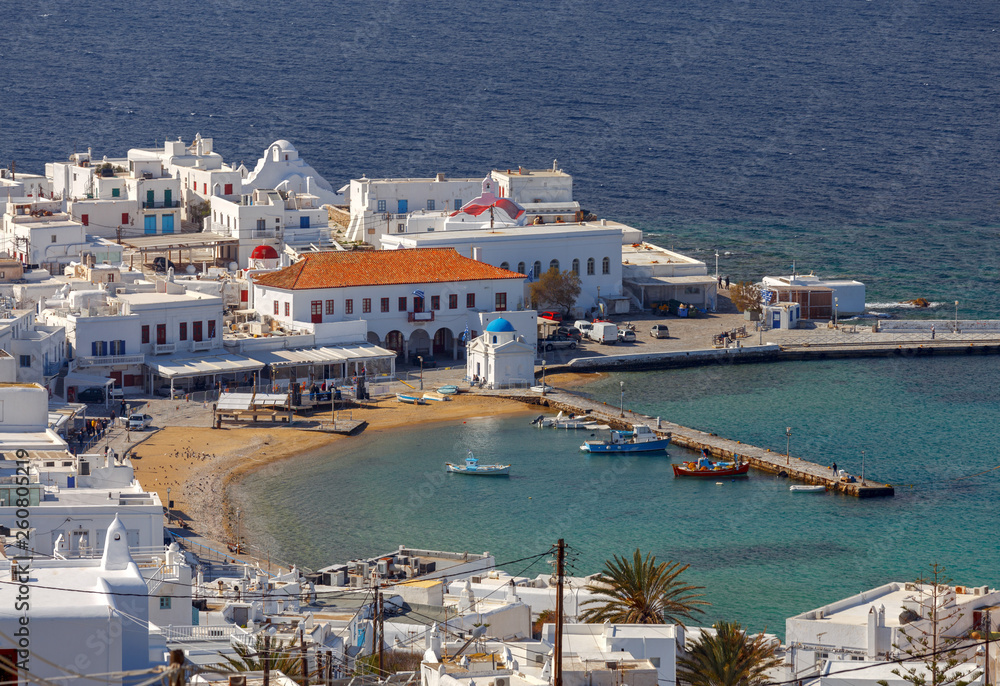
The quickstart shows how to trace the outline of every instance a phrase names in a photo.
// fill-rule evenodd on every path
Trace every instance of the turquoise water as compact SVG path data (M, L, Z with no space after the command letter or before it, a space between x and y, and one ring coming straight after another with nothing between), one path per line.
M786 426L792 426L791 452L860 473L861 451L865 449L867 477L901 484L895 498L863 501L837 495L791 495L786 480L757 473L742 481L708 482L673 479L669 465L691 454L673 447L669 455L622 458L584 456L578 449L585 433L533 429L525 417L489 417L392 433L370 433L337 447L337 453L290 460L260 472L237 490L255 541L283 557L316 567L405 545L494 553L500 563L540 552L561 536L578 552L573 566L579 575L597 571L606 557L639 549L691 565L690 580L704 586L711 605L704 619L728 618L783 634L784 618L888 581L918 577L931 561L943 562L957 582L972 584L997 583L991 560L1000 545L993 513L1000 487L1000 470L966 478L1000 463L996 430L1000 413L996 358L886 359L752 365L613 375L586 387L587 394L617 405L620 379L625 381L626 407L784 452ZM483 459L511 461L513 477L501 481L445 475L442 463L461 459L469 447ZM533 575L548 569L540 562L526 572ZM521 573L524 563L506 568Z

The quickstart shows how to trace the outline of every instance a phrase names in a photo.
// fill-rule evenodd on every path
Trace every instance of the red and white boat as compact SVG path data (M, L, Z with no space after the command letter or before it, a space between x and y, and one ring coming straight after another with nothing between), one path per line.
M681 476L711 478L722 477L746 476L750 466L748 462L712 462L703 450L702 455L696 462L686 462L679 465L675 464L671 466L675 477Z

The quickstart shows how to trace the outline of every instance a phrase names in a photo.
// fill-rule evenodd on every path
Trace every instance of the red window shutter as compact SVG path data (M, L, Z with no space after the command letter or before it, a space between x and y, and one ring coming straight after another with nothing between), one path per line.
M121 222L123 224L128 224L129 222L129 215L126 211L126 213L122 213L122 217Z
M224 189L224 194L227 195L231 195L233 191L233 185L231 184L225 184Z
M89 215L87 214L82 214L81 217L81 221L84 226L89 226Z

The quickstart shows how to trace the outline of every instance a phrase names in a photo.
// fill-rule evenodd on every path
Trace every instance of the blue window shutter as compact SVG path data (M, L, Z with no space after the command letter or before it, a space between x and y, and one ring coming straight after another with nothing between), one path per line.
M99 350L97 341L93 341L92 344L92 356L98 356L99 354L98 350Z

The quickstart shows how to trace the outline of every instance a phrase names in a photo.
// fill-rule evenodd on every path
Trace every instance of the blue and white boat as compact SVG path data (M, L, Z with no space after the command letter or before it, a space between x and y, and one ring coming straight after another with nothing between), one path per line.
M450 463L446 463L446 468L448 472L461 474L487 476L509 476L510 465L492 464L494 465L480 465L477 458L473 454L470 449L464 465L457 465Z
M665 438L659 437L648 425L635 424L632 431L611 431L611 441L587 441L580 447L581 451L593 453L622 453L663 451L668 447L671 441L671 436L669 432Z
M396 396L398 401L408 404L416 404L421 405L425 404L424 398L414 395L401 393L397 393Z

